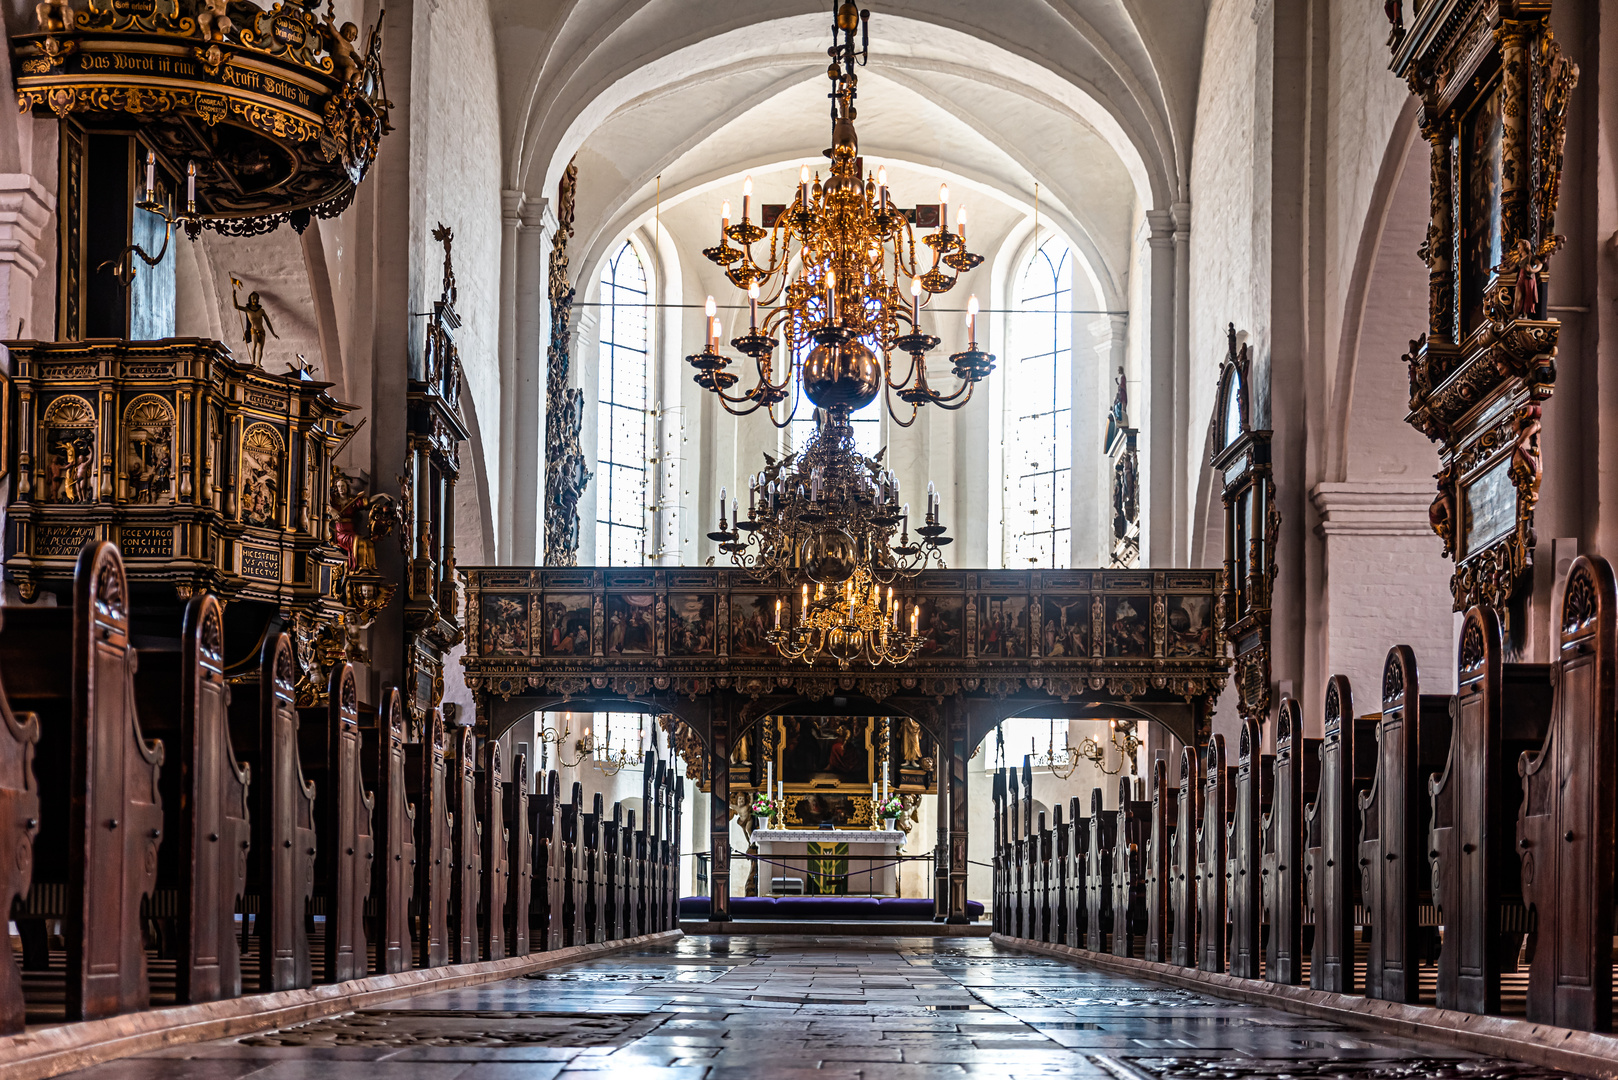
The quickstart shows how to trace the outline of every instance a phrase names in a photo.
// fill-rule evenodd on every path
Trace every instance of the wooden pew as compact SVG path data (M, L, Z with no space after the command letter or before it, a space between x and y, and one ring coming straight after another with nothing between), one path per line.
M682 841L684 786L671 764L669 779L671 787L672 804L669 849L670 857L669 884L666 897L665 929L675 929L679 926L678 908L680 896L681 849ZM896 878L901 868L896 868Z
M116 546L98 541L83 548L76 564L73 608L9 607L0 631L0 662L13 710L37 713L40 733L34 760L40 802L31 881L26 901L12 911L23 939L25 967L38 970L48 963L44 919L61 918L66 945L66 1015L69 1020L92 1019L145 1008L149 999L141 908L155 886L158 848L163 836L163 811L158 781L165 754L160 743L145 740L134 708L134 652L130 644L126 580Z
M561 808L560 825L562 945L570 946L583 943L583 914L578 893L577 873L578 869L582 811L582 785L576 781L572 784L571 797Z
M421 742L405 746L407 790L415 805L416 853L415 894L417 966L428 968L450 963L450 934L449 915L455 854L449 781L449 738L440 708L428 710Z
M478 907L478 926L482 955L485 960L505 959L506 954L505 913L509 879L508 863L510 838L504 819L504 755L499 739L487 739L483 749L483 769L476 775L477 803L480 820L481 883Z
M32 847L40 817L40 796L33 761L40 738L39 717L31 713L12 710L7 694L0 687L0 904L7 913L29 896L34 858ZM25 1026L26 1005L15 951L7 939L0 961L0 1035L22 1032Z
M581 852L583 864L583 910L584 942L589 943L601 942L604 917L602 895L602 876L600 867L602 842L602 823L604 815L604 797L600 791L593 793L591 808L584 816L581 840Z
M622 929L620 896L621 892L620 839L623 827L622 819L623 811L621 802L614 802L612 818L603 825L602 854L604 910L603 920L605 940L615 940L624 936Z
M356 677L352 665L345 662L332 671L326 709L304 709L299 733L301 759L320 793L316 806L319 837L315 870L315 908L325 916L323 981L333 983L364 977L367 967L366 904L370 894L375 847L374 822L375 794L364 789L362 778L363 753Z
M660 800L659 847L659 931L666 931L673 926L671 902L674 892L674 868L676 852L673 836L674 794L675 789L672 758L660 762L659 775Z
M1037 842L1035 838L1035 825L1033 783L1031 757L1025 756L1022 764L1020 821L1021 833L1019 840L1023 872L1023 882L1020 911L1024 937L1034 938L1037 934L1038 916L1038 899L1036 882Z
M1304 804L1316 801L1319 781L1320 740L1304 739L1300 707L1295 699L1286 696L1280 703L1276 732L1276 753L1273 765L1273 796L1268 813L1261 817L1264 847L1263 868L1263 902L1268 915L1269 932L1266 944L1265 978L1273 982L1297 986L1302 980L1303 958L1310 943L1304 941Z
M1420 913L1423 906L1432 904L1430 864L1423 855L1430 824L1431 803L1426 795L1429 778L1441 768L1450 743L1450 695L1421 695L1415 653L1402 644L1390 650L1384 668L1382 716L1377 729L1375 776L1369 789L1359 796L1360 837L1358 850L1363 904L1371 930L1366 960L1364 993L1368 997L1413 1004L1420 1001L1419 961L1423 952Z
M1356 991L1356 910L1359 900L1354 814L1358 792L1369 786L1373 772L1375 717L1354 717L1351 686L1345 676L1335 675L1328 682L1325 696L1323 738L1319 751L1320 777L1316 800L1306 807L1307 835L1305 860L1307 898L1315 919L1310 981L1311 988L1349 994Z
M1173 834L1177 821L1180 790L1168 786L1168 762L1160 758L1153 763L1151 817L1144 864L1144 900L1146 919L1144 958L1151 962L1168 963L1172 955L1172 937L1170 917L1170 900L1174 875L1170 855L1173 844Z
M1141 955L1146 926L1146 898L1145 859L1151 820L1151 802L1135 798L1134 784L1130 778L1121 777L1119 781L1119 805L1112 863L1112 951L1114 955L1137 958Z
M1007 841L1006 824L1006 769L1002 767L994 771L992 783L993 832L992 880L991 885L991 924L995 933L1008 934L1006 915L1008 904L1005 867Z
M514 757L511 781L505 785L503 816L507 824L509 843L506 860L509 874L504 916L506 949L510 956L523 956L531 952L530 924L531 920L533 864L533 846L528 809L529 795L529 767L526 751L519 750Z
M535 840L535 871L536 887L531 912L530 943L538 951L552 951L560 946L560 921L559 890L557 874L559 863L559 841L556 822L558 811L560 783L557 771L551 770L540 790L529 802L531 827Z
M1068 826L1064 819L1064 808L1058 803L1053 806L1053 916L1054 920L1051 941L1061 944L1072 944L1071 931L1070 887L1069 876L1070 872L1071 846Z
M1523 754L1518 764L1523 799L1517 825L1524 898L1533 911L1534 935L1526 1011L1530 1021L1586 1030L1610 1030L1613 1022L1613 947L1616 820L1618 816L1618 740L1614 732L1615 698L1615 613L1618 609L1613 570L1605 558L1580 556L1570 568L1558 621L1557 702L1550 729L1539 749Z
M1437 1006L1477 1013L1499 1011L1501 974L1514 968L1527 923L1515 830L1523 790L1516 766L1521 753L1542 747L1549 725L1552 697L1549 665L1505 663L1501 623L1492 609L1475 607L1466 613L1459 653L1455 722L1444 772L1430 782L1432 805L1431 842L1434 890L1444 942L1438 961Z
M1054 922L1051 902L1054 879L1054 846L1052 833L1048 826L1045 812L1041 811L1038 815L1035 839L1037 873L1036 877L1038 893L1036 904L1038 916L1035 928L1035 936L1038 941L1050 942Z
M1178 820L1175 831L1171 872L1173 877L1171 893L1172 915L1172 953L1170 963L1192 968L1198 964L1199 888L1197 862L1197 834L1204 800L1202 758L1196 747L1187 746L1182 749L1179 779Z
M1196 837L1197 861L1196 875L1197 911L1200 971L1223 972L1226 966L1227 931L1226 843L1230 802L1230 784L1223 736L1216 733L1211 736L1205 752L1202 809Z
M405 708L398 689L390 686L383 691L381 707L361 729L364 754L362 774L375 793L378 811L375 815L376 851L370 884L377 912L372 932L376 938L374 968L379 975L406 971L412 966L411 909L417 877L416 808L408 799Z
M1260 819L1269 811L1273 780L1273 759L1261 754L1261 736L1257 724L1247 718L1241 726L1231 822L1227 833L1227 883L1231 933L1229 952L1230 973L1239 978L1258 979L1263 975L1263 851Z
M166 766L161 776L166 838L160 850L152 919L173 933L162 950L176 962L176 1000L181 1003L213 1001L242 994L240 944L235 925L236 907L246 892L252 833L249 811L250 768L237 762L230 735L229 692L224 675L222 607L216 597L200 593L187 602L178 639L151 638L139 651L135 676L136 704L144 734L162 740Z
M238 686L229 699L232 746L254 780L248 790L251 833L244 908L252 912L259 953L257 991L308 988L313 979L307 921L313 893L317 848L316 785L304 776L299 748L300 717L296 705L296 674L294 646L288 633L267 633L259 658L256 685Z
M636 878L635 865L636 811L631 809L626 812L620 842L620 937L630 937L635 935L634 919Z
M1026 908L1023 892L1024 856L1022 832L1020 826L1022 810L1019 775L1015 767L1008 767L1007 772L1008 785L1009 875L1010 902L1008 916L1009 933L1015 937L1025 937L1024 919Z
M1088 822L1081 812L1082 803L1079 796L1071 796L1069 803L1069 817L1068 828L1070 852L1069 875L1069 944L1077 948L1086 948L1088 940L1089 905L1087 895L1089 828Z
M1095 952L1108 952L1110 945L1109 934L1113 931L1112 880L1114 871L1113 857L1116 840L1118 811L1105 810L1103 792L1098 788L1092 788L1091 811L1088 821L1088 851L1086 884L1087 916L1086 949Z
M483 831L477 815L476 739L471 727L462 727L450 732L450 745L455 755L450 765L454 861L452 869L450 915L452 962L457 963L476 962L479 957L480 938L477 914L482 888L482 859Z

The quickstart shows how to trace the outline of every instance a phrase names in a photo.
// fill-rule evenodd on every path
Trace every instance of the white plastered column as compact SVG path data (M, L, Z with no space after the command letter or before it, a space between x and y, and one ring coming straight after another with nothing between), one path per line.
M1176 538L1180 500L1175 480L1180 471L1176 362L1176 239L1175 216L1170 210L1149 210L1145 215L1149 227L1148 246L1149 320L1147 325L1146 370L1142 382L1148 391L1139 417L1145 436L1141 467L1144 494L1141 565L1164 567L1178 565Z
M46 266L46 260L40 252L40 242L55 207L55 197L32 176L24 173L0 173L0 327L9 335L17 333L18 322L29 318L34 305L34 283ZM52 326L36 326L24 329L33 336L47 338L54 336Z
M1324 542L1324 613L1326 674L1348 675L1362 711L1375 711L1379 704L1386 653L1391 644L1407 644L1415 650L1424 692L1445 693L1453 689L1453 622L1449 593L1450 564L1441 556L1440 543L1428 524L1431 484L1387 481L1319 482L1310 494L1321 519L1318 531Z
M515 198L507 191L503 224L506 250L512 251L509 268L503 266L503 278L509 271L511 359L502 408L506 421L502 443L502 504L506 512L502 520L500 561L505 564L538 565L543 555L546 392L550 322L548 287L548 247L558 225L548 199ZM502 343L504 347L507 321L502 318Z

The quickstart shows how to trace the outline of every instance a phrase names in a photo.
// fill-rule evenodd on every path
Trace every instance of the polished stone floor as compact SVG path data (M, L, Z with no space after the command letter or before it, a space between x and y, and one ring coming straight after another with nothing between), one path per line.
M594 1077L721 1080L728 1078L885 1080L889 1078L1077 1076L1108 1080L1492 1080L1533 1080L1558 1074L1150 984L1107 976L1055 959L1007 950L981 939L792 937L689 937L668 946L626 953L510 981L439 993L274 1032L171 1049L70 1074L78 1080L533 1080Z

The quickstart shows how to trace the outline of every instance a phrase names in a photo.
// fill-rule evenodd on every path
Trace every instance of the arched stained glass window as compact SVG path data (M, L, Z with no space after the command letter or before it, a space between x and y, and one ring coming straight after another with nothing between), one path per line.
M1072 255L1062 238L1054 235L1036 248L1016 282L1004 390L1004 565L1010 568L1069 566L1071 560L1072 334Z
M598 371L596 564L601 565L641 565L646 543L645 494L651 477L648 462L650 365L647 274L636 249L627 240L604 268L601 287L601 330Z

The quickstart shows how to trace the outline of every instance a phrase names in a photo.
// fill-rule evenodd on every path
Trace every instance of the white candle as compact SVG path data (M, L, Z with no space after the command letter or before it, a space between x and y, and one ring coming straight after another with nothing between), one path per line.
M974 294L969 298L967 320L969 342L975 345L976 341L976 319L980 309L978 298Z
M885 211L888 201L888 181L885 166L881 166L878 171L879 199L879 204Z
M727 199L722 204L722 235L727 232L730 226L731 212L731 205Z
M148 149L145 170L145 199L149 202L155 198L155 151Z
M710 349L716 345L718 338L716 327L717 323L716 315L717 307L713 296L709 295L706 299L704 308L705 312L705 326L708 337L708 345Z
M722 486L719 496L719 507L721 528L723 527L725 516L725 511L727 496L727 489Z
M835 322L836 318L836 279L834 270L828 270L826 280L826 299L827 319L828 323Z
M810 176L807 164L800 167L800 189L799 196L803 209L808 210L810 203Z
M196 167L195 161L188 163L187 184L187 192L188 212L195 213Z
M767 776L765 788L766 798L774 785L773 760L767 763Z
M957 220L957 232L964 244L965 238L967 214L964 206L958 211Z
M775 617L774 624L776 630L780 630L782 625L782 602L778 597L775 602Z
M913 278L910 289L912 301L912 307L911 311L913 328L919 331L919 305L922 286L919 278Z
M785 798L784 793L784 781L778 781L777 785L778 799L783 802Z
M759 295L758 283L756 281L749 284L748 292L749 298L750 320L750 325L752 329L756 330L757 326L757 315Z
M744 180L743 191L743 223L749 222L750 218L750 205L753 187L751 177L747 176Z
M940 209L940 215L939 219L940 233L948 230L949 207L949 192L947 184L941 184L939 189Z

